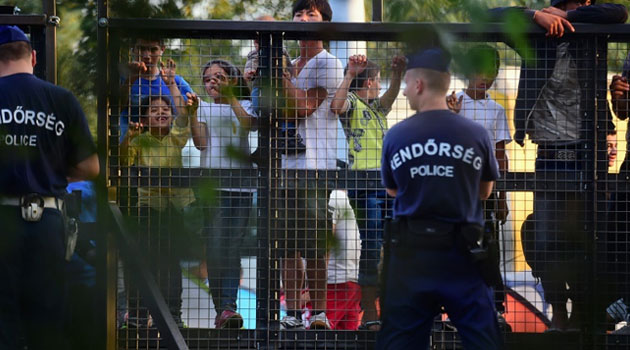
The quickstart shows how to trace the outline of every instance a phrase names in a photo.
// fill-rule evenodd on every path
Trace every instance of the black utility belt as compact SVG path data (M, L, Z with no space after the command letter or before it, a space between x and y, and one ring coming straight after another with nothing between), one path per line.
M390 220L386 222L386 234L392 245L417 250L449 250L458 244L458 237L474 228L474 232L482 232L483 230L480 225L458 224L434 220L399 218L395 220Z

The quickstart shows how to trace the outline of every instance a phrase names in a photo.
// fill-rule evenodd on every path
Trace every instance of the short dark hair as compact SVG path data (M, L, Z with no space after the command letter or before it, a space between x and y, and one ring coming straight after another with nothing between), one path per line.
M327 0L296 0L293 5L292 10L292 17L299 11L313 9L317 10L321 13L323 21L329 22L332 20L333 12Z
M140 104L141 112L140 117L144 117L148 116L148 109L150 108L153 101L160 100L164 101L170 108L171 110L171 114L173 114L173 107L171 104L171 100L169 96L163 95L153 95L149 96L146 96L142 98Z
M202 79L205 73L205 71L213 65L218 65L222 69L228 74L229 78L236 78L237 80L235 93L238 100L251 100L251 93L249 88L247 84L244 79L240 69L230 62L226 60L220 59L215 59L207 62L203 67L201 71Z
M159 46L163 47L166 45L166 41L164 38L156 36L140 36L134 38L133 43L134 45L138 43L139 40L150 42L156 42L160 45Z
M365 83L368 79L373 79L377 76L380 71L380 67L372 61L368 60L367 63L366 68L354 78L350 85L350 91L355 91L360 89L364 87ZM344 68L344 75L346 74L348 67Z
M471 65L467 75L468 77L475 75L484 74L497 75L500 67L500 56L498 50L491 46L484 44L473 46L467 53L466 58Z
M29 42L22 41L16 41L0 45L0 62L4 62L15 61L27 58L32 54L33 50Z

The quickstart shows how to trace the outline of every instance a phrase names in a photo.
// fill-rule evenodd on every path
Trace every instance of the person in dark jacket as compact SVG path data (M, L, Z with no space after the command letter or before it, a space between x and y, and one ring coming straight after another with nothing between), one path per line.
M532 22L546 30L546 36L531 36L529 46L533 53L533 59L523 59L520 74L514 119L516 129L514 140L523 147L526 133L538 147L536 170L537 179L555 183L564 182L572 185L566 190L543 190L534 192L534 242L541 280L545 293L545 299L553 306L552 330L564 330L581 326L580 314L584 311L584 275L580 272L585 270L586 237L585 222L574 219L587 217L587 199L583 192L570 191L571 186L588 179L592 172L586 167L593 162L587 159L588 145L586 140L592 139L595 131L595 108L594 104L596 88L590 83L595 80L595 56L597 52L592 40L577 40L563 36L567 32L576 32L572 24L577 22L605 24L623 23L627 20L628 12L625 6L617 4L596 4L592 1L566 0L551 0L551 7L540 10L517 7L492 9L490 13L495 20L505 20L516 14L525 16ZM569 297L573 302L571 316L569 320L566 304ZM514 47L521 53L524 47ZM603 133L598 139L605 140ZM608 121L601 120L602 126Z

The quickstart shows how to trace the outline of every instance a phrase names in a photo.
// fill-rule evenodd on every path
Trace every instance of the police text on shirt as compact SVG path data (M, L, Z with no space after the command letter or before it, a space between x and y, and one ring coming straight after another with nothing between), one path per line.
M422 157L424 155L430 156L447 157L459 160L474 167L475 170L480 170L482 166L482 158L478 155L472 147L467 149L460 145L455 145L445 142L436 143L434 139L430 139L423 143L414 143L410 146L407 146L396 151L390 161L390 169L394 171L407 161L413 159ZM413 179L416 175L423 176L453 177L453 166L428 164L410 168L410 177Z
M14 110L8 109L0 109L0 124L6 125L10 123L36 126L47 130L53 132L58 136L62 135L65 129L65 125L63 121L57 119L54 113L46 114L45 112L29 110L24 110L22 106L17 106ZM0 142L10 146L26 146L35 147L37 144L37 135L0 135Z

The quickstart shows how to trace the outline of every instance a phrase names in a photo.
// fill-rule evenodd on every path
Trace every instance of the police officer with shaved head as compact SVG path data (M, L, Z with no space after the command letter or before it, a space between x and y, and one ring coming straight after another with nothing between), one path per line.
M487 133L481 125L450 112L444 98L450 83L449 64L451 55L439 48L429 48L408 57L408 66L404 78L406 85L404 92L411 108L417 113L391 128L385 136L382 157L382 181L389 195L394 197L393 220L386 222L386 256L384 260L383 323L377 341L376 349L428 349L430 333L434 319L443 307L460 334L465 349L491 350L504 348L499 329L492 292L486 280L484 271L490 256L484 236L481 200L488 198L499 174L497 162Z
M66 222L64 196L68 182L94 178L99 174L99 165L95 147L84 115L77 100L70 92L39 79L32 74L37 58L28 38L19 27L0 25L0 275L0 349L17 350L27 346L29 350L50 349L68 349L64 327L66 304L66 290L67 262L72 254L72 240ZM26 339L26 344L21 344L21 338Z

